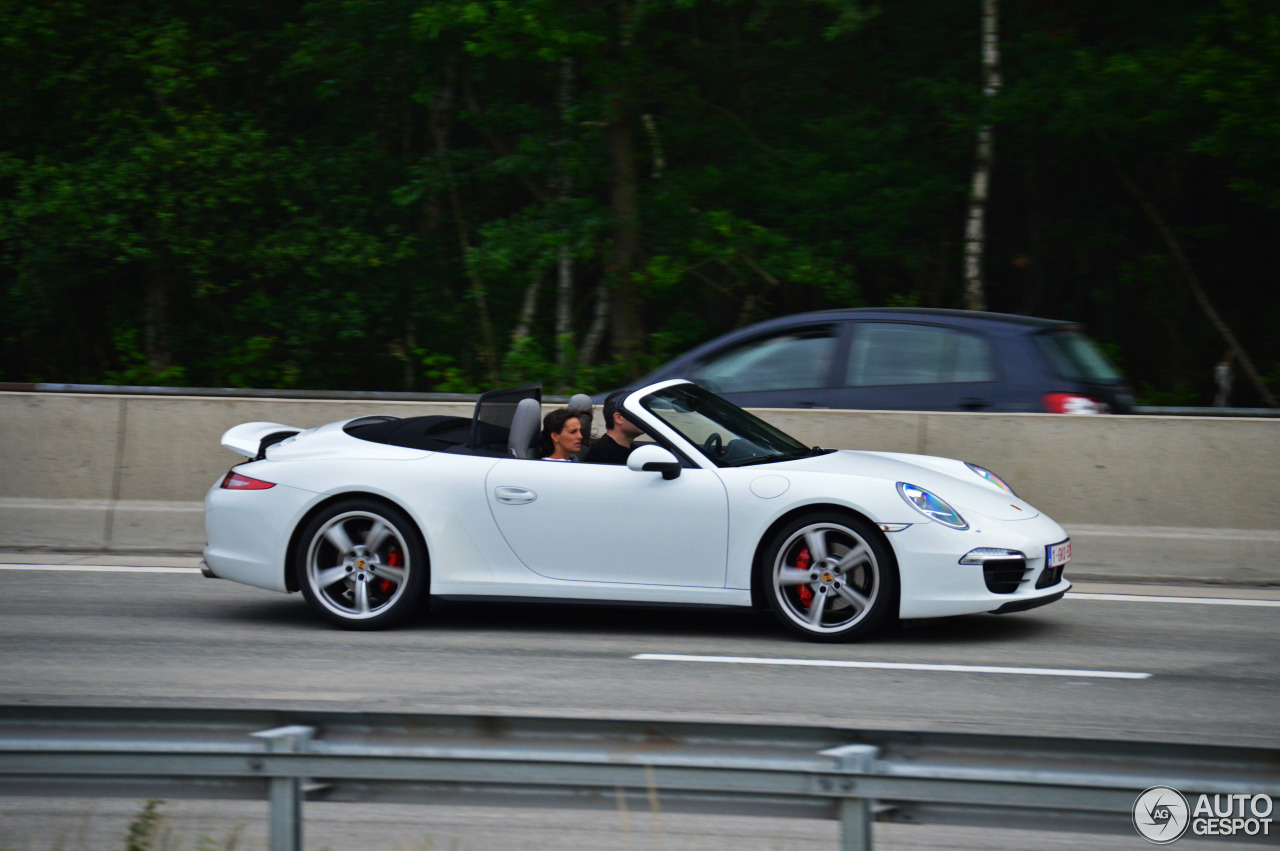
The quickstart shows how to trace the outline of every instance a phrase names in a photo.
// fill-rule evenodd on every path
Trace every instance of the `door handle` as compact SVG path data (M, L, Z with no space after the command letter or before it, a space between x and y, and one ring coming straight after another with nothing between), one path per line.
M537 499L536 493L528 489L520 487L504 486L500 486L495 489L495 496L498 501L505 504L517 505L531 503Z
M958 405L959 408L966 411L979 411L991 407L991 403L985 399L974 397L968 397L961 400Z

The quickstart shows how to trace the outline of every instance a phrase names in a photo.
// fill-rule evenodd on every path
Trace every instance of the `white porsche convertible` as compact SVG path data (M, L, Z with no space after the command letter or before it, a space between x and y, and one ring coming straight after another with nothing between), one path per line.
M832 642L865 635L891 620L1031 609L1060 599L1070 587L1062 576L1072 548L1061 526L1023 501L994 473L963 461L918 455L811 448L695 384L673 379L635 390L622 403L623 414L646 432L624 466L538 461L533 445L540 425L540 387L511 388L481 395L473 417L362 417L304 430L273 423L249 423L229 429L221 443L253 460L235 466L206 497L205 574L284 592L300 590L318 613L342 627L378 628L400 620L431 597L582 601L769 607L788 628L809 639Z

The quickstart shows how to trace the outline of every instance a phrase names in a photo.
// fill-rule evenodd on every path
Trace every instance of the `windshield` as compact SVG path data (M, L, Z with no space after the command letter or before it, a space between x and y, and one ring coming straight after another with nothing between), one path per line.
M1080 381L1093 381L1114 382L1122 378L1093 341L1083 333L1072 331L1039 334L1036 339L1043 352L1058 373L1065 378Z
M696 385L682 384L656 391L641 400L645 409L702 451L704 455L720 467L740 466L806 457L815 453L797 440L733 404Z

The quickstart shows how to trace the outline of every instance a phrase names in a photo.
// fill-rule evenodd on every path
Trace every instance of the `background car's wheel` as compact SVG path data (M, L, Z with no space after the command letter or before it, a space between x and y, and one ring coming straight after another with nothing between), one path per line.
M766 548L759 566L762 584L771 609L788 628L809 639L819 641L847 640L868 634L896 615L899 586L896 564L890 547L876 528L855 517L837 512L815 512L800 516L779 530Z
M310 605L325 618L345 628L372 629L384 627L403 619L418 605L427 588L428 565L425 547L414 523L399 509L376 500L355 497L330 505L310 520L300 536L294 563L299 586Z

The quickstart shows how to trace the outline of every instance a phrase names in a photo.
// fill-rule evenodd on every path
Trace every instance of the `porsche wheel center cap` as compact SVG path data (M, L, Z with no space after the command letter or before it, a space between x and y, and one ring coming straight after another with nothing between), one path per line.
M824 583L829 583L834 581L834 577L832 573L828 572L824 572L821 578Z
M356 568L362 570L366 567L365 559L361 558L356 560L355 564Z

